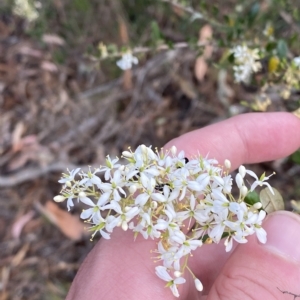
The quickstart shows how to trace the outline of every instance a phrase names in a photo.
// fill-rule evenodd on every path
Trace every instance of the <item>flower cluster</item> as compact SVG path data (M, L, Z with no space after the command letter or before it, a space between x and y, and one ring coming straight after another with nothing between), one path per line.
M231 162L225 159L224 167L219 165L215 159L204 158L200 154L188 160L182 150L179 154L174 146L168 152L162 149L153 151L150 146L140 145L134 152L130 149L123 152L123 158L129 163L120 165L118 158L112 160L108 155L106 165L86 173L77 169L65 174L59 181L63 186L61 194L53 199L58 202L66 201L69 210L74 204L72 199L76 199L89 207L81 213L81 218L90 223L93 236L98 232L106 239L110 239L110 235L116 227L120 227L125 231L129 229L133 231L135 237L140 234L146 239L157 239L156 262L161 262L155 269L157 276L166 282L175 296L179 296L177 286L185 282L184 275L186 271L191 272L195 282L196 289L200 291L204 288L201 282L192 272L187 264L188 259L192 252L206 243L218 243L224 238L225 251L231 251L234 240L239 243L246 243L249 235L256 234L260 242L266 243L266 233L261 224L266 215L261 203L249 204L245 200L246 195L258 186L266 185L273 192L272 188L267 182L268 177L263 174L259 179L252 171L240 166L234 180L229 174ZM239 191L239 196L235 198L231 193L233 181L235 181ZM254 179L250 187L246 186L245 178L247 174Z
M230 50L230 52L234 55L235 65L233 66L235 81L238 82L242 82L249 83L252 73L258 72L261 68L262 67L260 62L258 61L260 57L259 56L259 50L257 49L249 49L247 46L243 45L238 45Z
M14 6L13 10L14 14L18 15L25 18L28 22L32 22L36 20L39 16L39 13L29 0L15 0ZM37 6L40 6L40 3L38 2L33 3Z
M138 58L132 55L132 53L128 52L123 54L121 59L116 62L117 65L120 69L125 70L131 69L134 64L138 64Z

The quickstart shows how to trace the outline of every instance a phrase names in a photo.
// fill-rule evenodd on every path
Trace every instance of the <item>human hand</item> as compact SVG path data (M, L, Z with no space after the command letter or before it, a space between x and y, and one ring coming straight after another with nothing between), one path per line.
M178 287L182 299L231 299L284 299L284 295L277 288L300 294L300 241L299 237L300 227L300 217L288 212L277 212L268 216L263 225L268 234L266 245L260 244L255 237L249 237L248 245L236 245L235 250L228 253L225 252L223 243L217 244L205 245L193 252L193 257L189 259L189 265L196 277L202 281L204 288L202 293L197 292L192 277L187 277L187 283ZM148 240L138 237L134 242L132 233L116 229L112 235L112 240L101 239L83 263L75 279L68 296L66 300L123 299L175 299L170 290L165 288L163 282L155 274L155 264L150 251L156 249L156 241ZM289 155L300 146L300 120L288 113L258 113L238 116L225 121L184 135L168 143L165 148L170 148L173 144L180 150L184 150L188 158L199 151L203 155L209 154L209 158L216 158L220 163L229 158L233 169L242 164L272 160Z

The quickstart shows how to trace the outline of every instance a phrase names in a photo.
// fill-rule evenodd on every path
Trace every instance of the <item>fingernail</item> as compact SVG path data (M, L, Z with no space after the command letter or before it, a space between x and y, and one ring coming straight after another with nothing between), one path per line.
M264 245L271 250L289 259L295 260L300 262L300 217L293 213L285 211L279 211L270 215L263 224L263 228L267 231L267 243Z

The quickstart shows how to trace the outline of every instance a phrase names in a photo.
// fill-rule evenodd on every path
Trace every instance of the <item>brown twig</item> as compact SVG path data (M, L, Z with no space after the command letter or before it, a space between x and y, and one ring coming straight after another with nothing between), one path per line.
M16 174L7 176L0 176L0 187L3 188L9 188L28 181L34 180L51 172L62 172L66 170L67 168L72 169L78 168L78 166L63 162L57 162L45 167L31 167L18 172ZM86 167L82 168L86 170Z
M279 13L283 20L292 27L293 30L299 34L300 34L300 29L296 24L293 19L291 15L290 15L286 12L284 11L282 11Z

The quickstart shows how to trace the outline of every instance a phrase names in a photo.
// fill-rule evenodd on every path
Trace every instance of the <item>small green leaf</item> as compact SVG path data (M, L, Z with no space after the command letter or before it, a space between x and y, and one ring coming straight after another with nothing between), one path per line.
M253 18L257 18L256 17L258 14L260 9L260 5L257 1L256 4L255 2L251 8L250 12L250 16Z
M217 5L214 5L212 9L213 10L213 14L214 16L218 16L219 14L219 9Z
M245 198L244 201L245 202L250 205L252 205L258 202L260 202L260 198L258 194L254 191L250 192L249 192Z
M274 50L276 47L276 42L269 42L266 46L266 51L270 52Z
M151 24L151 37L153 42L155 43L161 39L161 34L159 26L157 22L156 21L152 21Z
M74 2L73 2L76 9L82 12L87 12L91 7L90 2L86 0L74 0Z
M277 44L277 52L279 57L281 58L285 58L287 55L288 51L288 47L286 42L285 41L285 40L280 39Z
M262 203L263 207L264 210L268 213L270 213L279 210L284 210L284 201L279 191L274 188L272 188L274 193L274 196L271 192L269 188L264 188L260 193L260 202Z
M256 3L254 3L250 10L248 17L248 21L249 25L252 25L257 17L260 9L260 5L257 1Z
M224 15L225 22L228 24L230 23L230 17L228 15Z
M297 164L300 164L300 150L297 150L297 151L293 153L290 157L293 162Z

